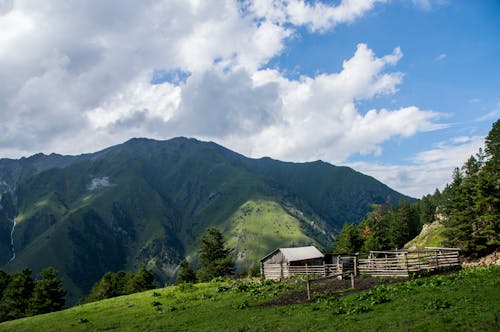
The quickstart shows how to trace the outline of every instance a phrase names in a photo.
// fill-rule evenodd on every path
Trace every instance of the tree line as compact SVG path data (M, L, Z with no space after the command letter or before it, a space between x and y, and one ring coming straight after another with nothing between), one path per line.
M196 271L193 270L186 259L180 262L176 280L178 284L194 283L200 281L208 281L218 277L224 277L234 273L234 267L233 250L225 247L223 234L216 228L209 228L200 240L200 244L198 249L200 268ZM144 267L141 267L139 271L135 274L123 271L117 272L106 272L101 279L94 284L88 296L81 301L83 303L97 301L108 298L140 292L156 288L154 275Z
M420 201L413 203L403 200L398 206L394 208L389 204L376 204L372 205L372 209L359 224L349 223L344 225L333 246L333 252L340 253L368 252L372 250L385 250L401 248L409 241L419 234L424 224L434 221L435 217L435 210L438 204L436 199L440 194L438 190L434 195L428 195L423 197Z
M103 275L101 279L94 284L89 294L80 301L81 303L85 303L97 301L118 296L141 292L156 288L156 285L154 275L143 266L135 273L122 271L116 272L108 272Z
M446 228L444 234L448 245L459 246L466 255L481 256L497 250L500 243L500 120L497 120L486 137L484 152L481 148L475 156L471 156L461 168L456 168L453 173L452 182L446 186L443 192L440 209L437 210L444 215L443 223Z
M0 321L12 320L24 317L56 311L62 309L65 303L65 297L66 293L63 288L56 269L50 267L40 272L37 280L33 279L33 275L31 269L24 269L16 273L10 274L0 269Z
M389 204L372 206L372 211L358 224L345 224L335 242L333 252L367 252L371 250L385 250L399 248L419 234L423 225L430 223L438 219L444 226L443 235L445 239L443 246L459 247L465 256L482 256L499 249L500 240L500 120L496 120L486 138L484 150L480 148L476 155L471 156L463 166L454 170L451 183L446 185L442 192L436 189L434 194L425 196L417 202L411 204L404 200L397 208L392 208Z

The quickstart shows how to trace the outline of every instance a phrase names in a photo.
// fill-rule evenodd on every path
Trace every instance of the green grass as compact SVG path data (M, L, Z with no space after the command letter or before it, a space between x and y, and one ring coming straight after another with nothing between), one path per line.
M500 331L500 266L466 269L454 274L419 279L399 284L384 285L341 298L330 298L317 293L313 303L283 306L259 306L303 285L266 283L262 285L244 285L231 282L214 282L195 285L191 288L171 287L106 300L76 307L63 311L4 323L0 325L0 331L296 331Z
M228 229L225 233L227 237L227 246L235 249L236 252L240 254L240 268L239 270L243 272L254 264L258 264L259 259L278 247L298 246L316 244L315 240L307 236L303 231L299 220L286 212L284 208L279 204L270 200L259 199L247 201L230 217L226 223Z
M427 247L442 247L445 240L443 233L446 227L438 221L434 221L434 222L428 225L422 230L420 234L416 236L416 237L405 245L405 248L417 249L421 249Z

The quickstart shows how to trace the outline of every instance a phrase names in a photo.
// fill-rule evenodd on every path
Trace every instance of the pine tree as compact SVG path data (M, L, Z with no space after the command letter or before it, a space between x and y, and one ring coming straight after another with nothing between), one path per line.
M196 275L192 268L189 265L188 261L185 258L184 260L180 262L178 275L176 280L177 284L186 283L195 283L196 281Z
M10 320L25 317L27 312L29 301L31 299L34 287L34 282L32 276L32 271L28 269L24 269L21 271L13 274L3 294L2 300L0 304L0 321Z
M478 214L473 226L479 247L485 253L493 251L500 247L500 120L497 120L488 134L485 140L484 166L478 177L475 204Z
M396 212L392 214L390 229L391 247L396 248L402 248L406 242L408 242L410 238L410 230L413 220L411 208L408 202L405 199L397 208Z
M11 279L11 277L9 274L2 270L0 270L0 300L2 299L4 290L6 289Z
M123 287L124 283L124 278L131 278L131 274L119 274L111 272L106 272L103 276L99 281L94 284L89 294L83 302L89 302L96 301L117 296L124 295Z
M66 293L62 287L62 283L59 279L57 270L51 267L50 267L40 272L41 279L36 281L35 284L32 297L29 303L28 314L30 315L34 315L56 311L61 310L65 303L65 297Z
M444 213L446 217L444 223L446 228L444 234L447 238L447 245L459 246L466 255L483 255L495 250L500 246L500 120L497 120L485 140L485 151L479 150L477 157L471 156L462 168L462 172L455 170L452 184L447 186L443 194Z
M128 287L128 293L134 293L141 292L152 289L156 288L155 282L154 275L143 266L142 266L136 274L130 279Z
M333 252L338 253L353 253L358 252L361 248L363 241L360 232L355 224L344 224L344 225L335 242L333 248Z
M209 228L206 233L201 239L198 250L201 268L198 272L198 277L200 280L207 281L213 278L232 274L234 269L234 263L231 256L232 250L224 247L224 239L222 233L216 228Z
M364 245L363 243L362 251L367 252L373 250L385 250L390 249L393 245L391 239L391 234L390 227L392 215L392 208L388 205L373 204L372 207L373 211L369 212L364 220L360 224L363 230Z

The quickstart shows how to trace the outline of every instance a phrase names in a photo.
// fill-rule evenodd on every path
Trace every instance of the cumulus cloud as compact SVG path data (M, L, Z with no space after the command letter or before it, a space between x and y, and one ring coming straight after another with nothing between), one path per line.
M303 161L319 159L340 164L353 154L382 154L382 143L397 137L405 137L444 127L439 122L440 114L411 105L405 107L359 110L359 102L397 93L405 75L395 69L404 54L398 47L387 55L377 55L364 43L359 44L350 58L344 61L341 70L293 79L286 76L280 68L269 68L269 61L286 50L288 40L299 34L299 27L307 27L311 33L328 31L340 24L353 23L386 1L378 0L328 2L295 0L281 1L239 1L157 0L109 2L76 0L71 2L26 0L19 2L0 0L0 149L0 156L16 157L37 152L77 153L94 151L136 136L164 139L181 135L213 140L253 157L268 156L288 160Z
M352 22L373 9L376 4L387 2L387 0L343 0L337 5L331 5L318 1L313 3L301 0L290 0L286 1L274 0L252 0L247 2L248 8L259 17L262 17L272 22L285 23L291 23L295 25L301 25L309 27L313 31L324 31L332 28L338 24Z

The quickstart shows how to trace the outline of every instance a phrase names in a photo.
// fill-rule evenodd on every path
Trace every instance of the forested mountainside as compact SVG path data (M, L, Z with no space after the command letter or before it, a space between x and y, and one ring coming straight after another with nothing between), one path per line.
M166 140L134 139L95 153L76 156L46 155L38 154L28 158L0 160L0 266L10 272L29 266L36 273L49 266L56 266L63 278L70 302L85 293L106 271L135 270L142 264L153 270L159 280L166 281L173 276L179 263L183 258L194 255L199 237L210 225L222 229L229 245L235 248L239 270L244 271L256 264L259 258L276 247L313 244L325 249L330 248L334 237L346 222L359 222L374 204L394 204L408 198L374 179L346 167L337 167L324 162L298 163L282 162L268 158L251 159L213 143L184 138Z

